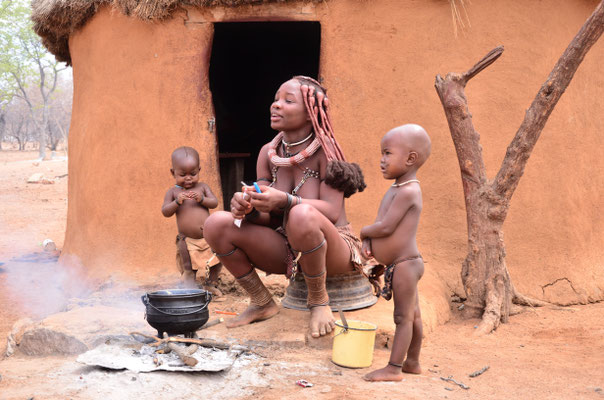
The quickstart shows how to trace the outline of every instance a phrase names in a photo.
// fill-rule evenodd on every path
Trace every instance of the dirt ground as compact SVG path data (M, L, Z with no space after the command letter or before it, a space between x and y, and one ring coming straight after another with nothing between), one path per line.
M0 352L0 399L122 399L147 397L167 399L212 398L217 399L250 398L277 399L287 398L364 399L368 398L385 399L397 398L422 399L496 399L503 398L540 399L567 398L604 399L604 303L553 309L533 309L513 317L493 334L477 338L472 335L477 320L462 320L457 313L458 303L451 303L454 311L452 320L424 338L421 360L423 371L421 375L407 375L401 383L367 383L360 378L371 369L345 369L331 363L330 338L316 343L301 334L308 319L308 313L286 310L271 320L245 328L227 331L222 323L214 331L236 337L271 337L277 334L289 334L293 341L260 349L261 357L241 357L229 371L220 373L184 373L164 372L140 373L106 370L76 363L76 356L31 357L18 353L5 359L6 337L15 321L25 317L40 318L64 309L64 304L45 301L35 294L53 289L61 301L62 279L49 280L46 273L57 265L50 263L14 261L42 251L42 242L49 237L61 248L64 234L67 205L67 160L60 159L35 163L36 153L1 152L0 156ZM394 328L390 318L391 304L381 301L362 316L377 312L383 326L372 366L381 367L388 361L389 351L381 345ZM235 295L212 307L239 312L245 306L243 297ZM27 184L26 179L37 171L54 180L55 184ZM295 385L297 379L305 379L314 384L310 389ZM470 378L469 374L488 366L488 370L478 377ZM449 377L470 387L466 389L442 379Z

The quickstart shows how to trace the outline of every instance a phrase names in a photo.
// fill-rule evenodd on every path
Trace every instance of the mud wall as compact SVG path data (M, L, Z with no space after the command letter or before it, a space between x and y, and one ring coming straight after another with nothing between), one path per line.
M469 83L466 92L476 128L480 133L489 176L493 178L526 110L559 56L595 7L598 1L569 1L527 2L520 0L475 1L467 6L471 27L455 37L448 1L381 0L377 1L333 0L319 4L296 3L222 9L187 10L162 23L145 23L104 8L69 40L74 72L74 104L69 147L69 206L64 259L77 260L90 270L106 273L122 272L136 279L161 279L160 274L173 274L175 220L162 218L160 210L164 192L173 183L169 171L169 153L179 145L192 145L202 152L204 179L219 194L214 136L207 130L207 119L213 114L206 73L212 34L212 22L250 19L317 20L322 23L321 75L330 92L335 130L349 159L361 163L369 188L348 201L348 213L356 231L374 219L380 199L390 183L383 180L378 168L380 136L393 127L410 121L424 126L433 138L432 156L419 173L425 202L418 240L428 268L420 288L428 319L441 321L448 316L447 298L451 291L463 294L459 273L467 249L465 215L460 173L446 120L433 85L435 74L466 70L494 47L501 44L507 48L501 58ZM604 299L604 223L599 213L604 185L604 162L601 156L604 107L602 64L604 57L604 41L599 41L589 53L550 118L535 149L516 192L504 229L507 248L507 262L513 281L522 292L543 299L573 303Z
M160 211L165 191L174 183L170 171L170 153L178 146L187 145L203 151L201 167L205 174L204 178L216 193L220 193L217 174L213 172L217 164L214 137L206 130L207 120L212 114L212 104L207 82L208 54L211 44L212 24L185 26L181 17L162 24L143 23L105 7L70 40L74 77L74 98L69 155L69 189L67 225L64 252L70 263L81 263L92 275L122 272L138 279L151 278L161 271L174 272L175 221L164 218Z

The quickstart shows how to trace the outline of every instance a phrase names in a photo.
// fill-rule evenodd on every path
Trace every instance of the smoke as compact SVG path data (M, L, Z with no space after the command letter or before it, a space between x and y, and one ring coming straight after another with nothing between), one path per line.
M48 315L64 310L70 297L86 297L92 289L87 282L78 277L78 274L58 262L28 262L10 261L3 266L4 270L3 278L4 282L5 297L19 309L28 315L37 318L42 318Z
M156 277L140 277L141 282L149 282L152 278L164 283L163 287L155 289L152 285L143 286L135 279L106 272L116 270L117 260L109 251L103 249L102 265L84 265L74 256L63 253L59 263L52 257L55 253L41 252L44 238L58 238L64 234L67 208L67 179L56 179L53 185L33 185L26 182L33 172L40 172L49 177L64 176L67 172L67 161L63 159L55 162L31 160L32 154L19 152L0 152L0 205L0 262L5 262L0 267L0 306L3 310L0 317L40 319L52 314L77 308L103 305L141 311L141 316L145 310L140 298L147 291L165 289L171 283ZM0 330L11 322L0 320Z
M92 307L100 305L135 311L144 312L144 306L141 301L141 296L148 292L166 288L166 281L158 280L162 283L144 285L124 275L117 273L100 277L90 277L86 270L72 259L67 261L55 262L30 262L10 261L1 267L0 278L4 288L0 294L0 299L4 298L7 306L15 308L10 313L40 319L52 314L80 307ZM98 268L105 271L110 269Z

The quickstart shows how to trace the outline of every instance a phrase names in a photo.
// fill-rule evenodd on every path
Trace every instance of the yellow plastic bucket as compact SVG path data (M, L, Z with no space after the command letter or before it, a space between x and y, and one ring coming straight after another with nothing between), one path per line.
M371 323L353 320L347 320L348 324L348 329L345 328L341 320L337 320L333 342L332 355L332 361L336 364L340 366L352 368L365 368L371 366L372 362L376 331L377 326Z

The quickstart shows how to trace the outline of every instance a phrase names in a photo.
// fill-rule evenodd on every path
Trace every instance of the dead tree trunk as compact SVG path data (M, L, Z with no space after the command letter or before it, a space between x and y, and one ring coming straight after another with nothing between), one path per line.
M482 321L477 331L478 335L488 333L497 328L500 322L507 322L513 303L534 306L543 305L547 303L527 298L515 290L505 264L505 250L502 227L508 212L511 198L523 173L527 162L549 116L570 82L585 55L604 32L604 4L603 0L584 24L567 48L538 92L513 140L508 147L503 163L494 180L489 180L486 175L479 135L473 125L464 90L467 82L495 61L503 52L503 46L495 48L465 73L448 73L444 79L438 74L436 78L435 87L444 109L456 151L461 172L466 208L468 232L468 255L463 263L461 276L467 296L466 309L475 316L482 314Z

